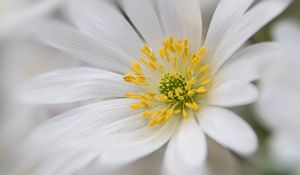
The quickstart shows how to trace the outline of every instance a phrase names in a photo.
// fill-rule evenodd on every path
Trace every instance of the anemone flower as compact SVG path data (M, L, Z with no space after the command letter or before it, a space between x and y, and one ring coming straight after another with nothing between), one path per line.
M277 58L277 60L268 65L264 68L259 86L261 91L261 95L255 106L258 113L258 116L273 133L270 140L270 146L273 159L280 169L291 171L296 175L300 173L299 165L300 161L300 150L299 152L300 142L299 117L300 113L299 106L300 101L299 100L300 95L299 91L300 85L299 69L300 63L300 24L290 19L279 22L273 29L273 38L277 41L281 43L286 51L286 55ZM288 145L288 149L286 149L286 145Z
M225 147L243 156L253 153L258 145L256 135L246 122L227 108L252 103L258 98L257 88L250 83L257 78L256 65L252 59L274 54L277 47L270 43L257 44L246 48L241 47L252 35L286 8L291 1L267 0L253 4L253 0L224 0L220 1L208 26L204 26L205 16L201 11L201 1L193 0L127 0L119 1L118 6L109 2L92 0L84 1L77 0L69 3L66 10L67 16L77 29L54 21L46 23L37 32L38 38L48 45L61 50L73 56L96 66L98 68L86 67L78 67L52 72L33 79L25 88L26 95L22 97L38 103L68 103L84 100L95 99L99 102L83 106L55 117L39 127L28 140L26 153L30 159L25 162L38 161L37 174L69 174L79 169L96 158L104 165L111 166L124 165L142 158L167 145L162 167L164 174L198 174L203 167L207 156L207 140L206 135ZM204 28L208 28L208 32L202 32Z

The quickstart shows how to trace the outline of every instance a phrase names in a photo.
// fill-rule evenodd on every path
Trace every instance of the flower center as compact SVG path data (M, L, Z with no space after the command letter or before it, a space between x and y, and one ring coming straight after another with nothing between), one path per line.
M180 115L184 118L188 117L188 112L199 110L200 108L199 103L203 98L208 89L211 79L208 70L209 66L201 61L201 59L206 50L204 47L200 48L196 53L190 53L188 39L174 41L173 37L170 37L163 41L163 45L158 52L151 50L149 46L145 45L141 50L143 56L138 57L138 61L133 61L132 64L131 69L133 73L127 73L124 77L124 81L128 83L132 83L144 89L144 92L127 92L126 97L137 99L137 103L130 105L131 109L136 110L143 108L146 109L143 113L144 117L149 118L149 126L154 126L158 124L162 124L167 121L172 117L176 115ZM155 54L159 52L159 56Z
M178 73L172 72L174 73L167 73L161 76L159 88L160 93L165 95L169 100L180 101L184 100L185 97L187 93L185 89L186 83L185 77Z

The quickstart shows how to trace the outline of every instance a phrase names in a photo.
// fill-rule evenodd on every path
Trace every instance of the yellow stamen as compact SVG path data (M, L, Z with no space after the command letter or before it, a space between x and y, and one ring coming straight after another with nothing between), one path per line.
M146 118L150 117L153 112L151 111L145 111L143 114L144 117Z
M202 95L208 91L208 86L211 81L210 75L208 71L209 66L202 63L202 58L206 51L206 47L201 47L197 52L193 53L191 51L189 41L187 38L175 41L172 36L164 40L162 46L158 51L153 51L146 43L141 49L142 55L138 57L138 61L133 61L130 68L131 72L124 75L124 81L128 83L132 83L137 86L144 87L148 90L145 92L129 92L125 94L126 97L137 100L137 103L131 104L130 107L133 110L137 110L144 109L142 116L149 120L148 126L152 127L158 125L162 125L173 117L177 115L187 119L189 112L201 109L197 100L206 97Z
M141 104L132 104L130 105L131 109L136 110L140 109L142 107Z
M198 110L199 108L199 106L194 102L192 103L185 103L186 106L194 110Z
M196 92L199 93L203 93L207 92L207 89L204 87L198 87L200 88L196 89Z

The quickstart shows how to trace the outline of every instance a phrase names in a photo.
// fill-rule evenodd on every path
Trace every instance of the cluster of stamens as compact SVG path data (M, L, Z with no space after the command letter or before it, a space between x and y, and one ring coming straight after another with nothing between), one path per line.
M200 109L200 105L196 102L203 97L207 91L211 80L208 71L209 66L201 61L206 49L202 46L197 53L190 53L188 39L174 41L173 37L169 37L168 39L164 40L163 45L158 54L151 50L149 46L145 45L141 50L144 56L138 57L138 61L132 62L131 69L133 73L127 73L124 77L124 82L132 83L138 86L145 86L145 89L153 89L153 91L146 91L142 93L138 93L130 92L126 94L126 97L135 99L139 102L130 105L131 109L136 110L143 108L149 109L142 113L144 117L149 118L149 126L154 126L158 124L162 124L170 119L172 116L180 114L184 118L188 117L188 112L192 110L196 111Z

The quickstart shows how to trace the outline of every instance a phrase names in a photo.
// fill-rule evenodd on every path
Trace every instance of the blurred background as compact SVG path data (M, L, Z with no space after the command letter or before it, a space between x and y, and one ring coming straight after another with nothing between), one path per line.
M18 147L32 130L41 123L54 116L77 106L77 104L67 105L32 105L22 103L16 99L17 92L24 82L39 74L63 68L77 66L82 63L55 49L37 43L34 39L34 28L42 21L52 18L64 19L62 10L65 0L0 0L0 103L0 175L12 175L17 166L15 156ZM261 96L257 103L234 109L238 113L245 117L255 130L260 140L260 147L256 154L246 159L234 155L237 161L237 175L300 175L300 96L300 0L295 0L293 4L281 15L266 26L250 39L250 43L277 41L284 43L288 52L287 57L273 64L263 65L260 81L255 82L261 90ZM139 174L150 169L151 164L141 161L135 168ZM88 171L84 170L78 174L100 174L90 170L96 165L91 165ZM275 121L287 123L285 127L279 127ZM278 101L278 103L270 103L270 101Z

